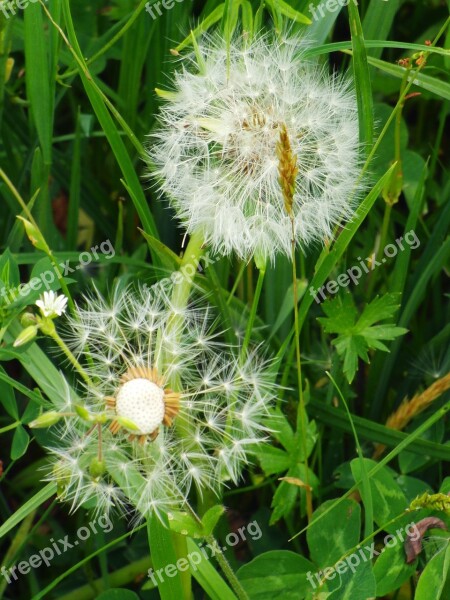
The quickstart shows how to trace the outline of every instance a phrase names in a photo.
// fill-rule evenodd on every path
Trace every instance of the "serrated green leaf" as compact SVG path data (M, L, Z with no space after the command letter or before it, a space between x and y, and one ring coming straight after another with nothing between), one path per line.
M376 322L385 319L390 319L398 308L398 294L386 294L381 297L377 297L365 307L359 319L351 294L345 294L343 299L339 298L325 302L322 307L327 317L319 317L318 320L322 325L326 333L338 333L338 337L332 341L339 355L344 361L344 372L348 381L352 382L357 370L359 357L365 362L369 362L368 349L374 349L388 351L387 347L381 340L392 340L406 333L406 329L389 324L379 325L372 325Z
M282 450L271 446L267 444L256 446L255 454L258 458L265 475L271 475L284 472L291 466L292 460L289 454Z

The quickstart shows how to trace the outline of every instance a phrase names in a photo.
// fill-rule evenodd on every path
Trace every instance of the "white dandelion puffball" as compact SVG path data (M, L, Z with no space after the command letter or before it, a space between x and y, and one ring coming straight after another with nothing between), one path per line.
M202 299L183 309L172 303L173 288L156 284L152 287L115 289L109 302L96 292L84 298L83 307L76 307L75 315L69 318L64 339L84 369L86 377L79 398L53 403L49 414L55 422L55 411L61 417L55 426L57 437L50 450L53 458L48 479L57 482L60 498L70 502L73 510L90 501L98 511L107 512L112 506L144 517L154 510L159 515L183 506L192 488L199 493L206 487L217 492L228 481L237 482L243 469L250 461L254 445L267 439L269 430L265 423L278 390L269 371L267 362L254 350L242 356L233 353L212 329L210 314Z
M305 58L307 43L299 37L279 39L272 34L258 37L246 46L239 40L233 41L228 53L225 41L218 37L205 37L199 41L198 54L191 54L181 60L181 68L174 74L173 91L160 93L164 98L159 127L150 137L148 156L152 174L158 179L161 192L167 195L178 217L189 233L200 231L213 250L223 254L236 253L240 258L247 259L255 254L272 260L279 251L291 257L293 232L297 246L303 248L312 242L329 238L336 224L351 217L355 202L355 189L360 169L357 101L349 80L335 74L331 75L323 68Z

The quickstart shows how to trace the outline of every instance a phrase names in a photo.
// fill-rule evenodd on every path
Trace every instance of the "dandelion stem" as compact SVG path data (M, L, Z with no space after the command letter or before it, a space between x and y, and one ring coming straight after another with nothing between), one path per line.
M243 588L237 577L231 567L228 561L223 553L221 548L214 537L215 536L210 535L206 539L209 545L217 550L215 554L217 561L228 581L239 599L240 600L249 600L249 597Z
M291 216L291 222L293 231L292 240L292 264L294 307L295 342L296 354L297 377L299 392L299 402L297 422L297 431L301 432L302 447L304 456L305 474L305 483L306 505L307 516L309 522L311 520L313 511L312 504L312 497L311 488L309 484L309 476L307 438L307 430L306 413L303 390L301 364L300 337L300 328L298 314L298 292L294 228L294 222Z
M293 152L286 125L282 124L280 130L280 137L277 147L277 154L279 161L279 181L284 201L285 209L290 219L291 227L291 251L293 286L295 341L297 376L299 396L299 403L297 417L297 430L301 436L305 474L306 511L309 522L312 517L312 496L309 481L307 446L307 422L302 381L300 340L300 327L298 313L298 290L296 256L296 245L294 203L296 177L298 173L297 157Z
M243 358L248 347L252 333L255 320L260 297L263 285L266 270L265 265L259 267L259 273L256 287L253 299L248 322L247 323L246 331L241 351L241 357Z
M203 237L199 234L193 234L190 239L183 256L177 276L174 282L171 303L175 312L168 323L167 330L168 336L173 332L176 336L179 329L179 324L184 319L183 312L188 303L195 276L197 272L198 264L203 252ZM178 559L186 559L187 553L187 542L184 536L173 534L173 547ZM179 418L175 420L175 427L177 432L177 436L181 438L190 438L191 424L186 414L185 418ZM191 576L190 571L180 572L184 600L190 600L192 597L191 586ZM170 383L173 390L182 391L180 388L180 383L174 375ZM165 360L164 352L159 352L163 365ZM150 552L152 552L151 543L150 544Z

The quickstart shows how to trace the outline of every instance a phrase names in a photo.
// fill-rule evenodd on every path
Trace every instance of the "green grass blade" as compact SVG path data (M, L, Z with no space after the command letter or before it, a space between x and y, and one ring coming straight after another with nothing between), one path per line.
M151 556L154 570L164 569L169 565L176 565L178 558L177 553L174 547L173 536L178 534L173 534L170 530L164 526L156 515L152 515L147 519L149 543L151 550ZM175 577L164 577L162 582L158 580L158 590L162 600L189 600L184 593L180 571L177 571Z
M378 40L385 40L388 36L399 7L400 0L391 0L388 2L381 2L373 1L369 3L363 21L363 33L365 39ZM380 58L383 49L380 47L371 52L370 55L376 58ZM366 42L366 48L369 47Z
M353 220L343 229L330 251L326 248L322 251L321 255L317 263L319 266L311 282L310 286L316 290L322 286L340 259L374 204L384 186L389 179L394 168L393 164L375 185L360 205L356 211ZM299 321L301 325L306 318L309 308L314 300L313 295L308 291L303 297L299 307Z
M0 526L0 539L4 537L10 530L16 527L22 520L39 507L56 493L56 482L50 482L43 488L27 501L12 515Z
M348 6L349 12L349 20L353 52L353 69L358 107L360 134L360 142L363 146L368 155L373 142L374 129L373 124L373 105L371 84L363 33L357 6L351 1Z
M37 4L30 4L24 12L25 34L25 46L26 68L25 72L28 98L30 102L31 111L41 146L45 165L51 164L52 148L53 113L54 100L51 94L49 64L41 5Z
M373 504L371 488L369 481L364 457L352 416L344 397L339 387L329 372L327 374L338 393L342 403L344 406L355 442L357 449L358 459L360 464L362 476L362 489L364 492L363 499L365 510L365 521L364 538L369 537L373 531Z

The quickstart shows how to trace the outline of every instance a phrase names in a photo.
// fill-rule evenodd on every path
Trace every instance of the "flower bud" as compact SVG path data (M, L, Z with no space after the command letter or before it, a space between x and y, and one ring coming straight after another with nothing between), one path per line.
M31 428L46 428L51 426L57 423L61 418L63 416L55 411L51 411L40 414L40 416L27 425Z
M30 325L23 330L16 339L13 345L16 348L26 344L31 341L36 337L39 328L35 325Z
M48 246L44 238L38 228L29 221L20 216L16 217L22 221L24 225L25 231L31 243L38 249L48 253Z
M37 321L35 315L30 312L24 312L21 317L20 321L22 326L25 328L32 325L35 325Z
M96 479L97 478L101 477L106 471L106 462L97 458L93 458L91 461L89 468L90 473L92 477Z
M88 422L93 422L95 419L94 415L93 415L84 407L79 405L75 405L74 407L77 414L80 418Z
M139 431L139 427L131 420L127 418L120 416L116 416L115 419L121 426L128 430L133 431Z

